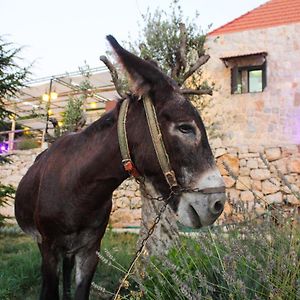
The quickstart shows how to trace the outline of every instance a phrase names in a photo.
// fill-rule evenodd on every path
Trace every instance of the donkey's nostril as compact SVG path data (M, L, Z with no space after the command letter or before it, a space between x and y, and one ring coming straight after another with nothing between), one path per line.
M224 201L220 200L218 200L211 203L210 207L209 207L212 214L219 214L223 211L224 207Z
M223 210L223 203L221 201L217 201L214 205L215 210L218 212L222 210Z

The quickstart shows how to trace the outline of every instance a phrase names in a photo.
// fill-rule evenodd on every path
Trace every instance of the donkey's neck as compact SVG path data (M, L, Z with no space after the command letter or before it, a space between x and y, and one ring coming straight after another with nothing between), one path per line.
M86 150L84 156L86 161L83 173L88 180L94 180L100 182L112 182L112 189L114 189L123 181L128 177L128 174L124 171L119 147L117 132L117 111L113 111L106 114L98 120L96 121L79 134L86 144Z

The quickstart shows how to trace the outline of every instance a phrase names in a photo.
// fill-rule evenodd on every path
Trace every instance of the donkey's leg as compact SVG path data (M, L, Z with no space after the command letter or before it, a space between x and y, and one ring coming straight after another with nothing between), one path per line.
M90 288L93 276L95 272L98 261L98 256L97 258L96 252L99 247L99 241L96 245L87 251L83 251L87 249L84 249L76 254L75 260L76 264L76 285L75 300L88 300L89 298Z
M55 250L51 249L51 245L47 243L43 242L40 246L40 250L42 255L42 287L40 295L40 300L59 300L59 291L58 287L59 285L58 262L59 264L58 254Z
M63 262L63 300L71 300L71 278L72 270L74 266L74 255L70 256L68 256L64 257Z

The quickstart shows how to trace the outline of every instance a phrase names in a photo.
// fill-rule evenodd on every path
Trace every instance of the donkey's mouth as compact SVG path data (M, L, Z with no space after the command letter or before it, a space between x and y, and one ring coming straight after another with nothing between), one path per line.
M194 207L190 204L188 208L189 210L190 220L192 224L193 225L190 227L196 228L200 228L204 226L201 224L200 217Z

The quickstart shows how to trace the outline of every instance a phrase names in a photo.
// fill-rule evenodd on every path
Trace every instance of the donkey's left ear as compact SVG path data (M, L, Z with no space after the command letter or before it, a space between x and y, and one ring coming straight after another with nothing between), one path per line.
M142 59L122 48L113 36L109 35L108 34L107 38L122 65L128 73L132 81L132 85L133 91L136 95L140 96L144 95L148 93L152 90L158 90L163 89L167 92L176 89L176 85L173 80L161 72L159 68L152 63Z

